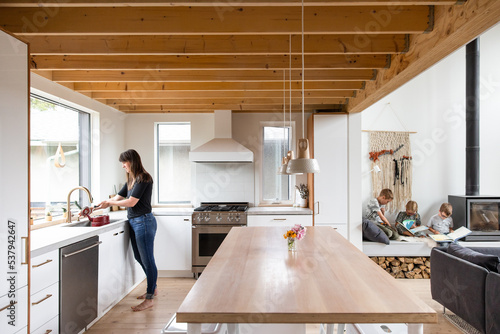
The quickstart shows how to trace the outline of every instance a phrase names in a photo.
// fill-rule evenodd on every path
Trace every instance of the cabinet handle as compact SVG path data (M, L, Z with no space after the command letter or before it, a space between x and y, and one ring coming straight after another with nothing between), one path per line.
M191 220L189 218L185 218L184 221L189 222Z
M113 236L116 236L120 233L116 232L118 233L114 233Z
M277 221L285 221L288 219L284 218L275 218L272 220Z
M122 234L125 232L123 231L118 232L121 234Z
M315 213L316 215L320 213L320 205L319 201L315 203L317 205L317 209Z
M36 305L41 303L51 297L52 297L52 294L47 294L46 297L43 298L37 302L33 302L32 305Z
M21 240L25 242L24 247L24 261L21 262L21 265L27 265L29 261L29 253L28 248L29 246L28 237L21 237Z
M68 254L64 254L63 257L69 257L85 251L94 247L99 246L97 245L102 244L102 241L99 241L99 242L92 245L79 250Z
M17 304L17 301L14 301L8 304L8 305L1 308L0 311L1 312L3 311L9 307L15 304Z
M49 263L53 261L52 259L48 259L44 262L36 265L32 265L32 268L36 268L44 265Z

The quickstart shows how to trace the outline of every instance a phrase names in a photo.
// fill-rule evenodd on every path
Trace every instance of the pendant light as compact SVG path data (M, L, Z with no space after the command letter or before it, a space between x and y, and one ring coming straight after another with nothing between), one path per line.
M279 168L278 173L280 175L299 175L304 174L301 172L288 172L288 163L293 159L295 159L295 156L293 150L289 150L286 155L282 160L282 164ZM290 130L292 127L291 115L292 109L292 82L291 78L292 70L292 60L291 39L291 35L289 35L289 124Z
M283 93L284 91L283 98L283 129L284 137L282 138L285 138L285 122L286 102L286 89L285 74L285 70L283 70ZM277 174L280 175L287 175L287 170L288 160L287 156L283 156L282 159L282 164L279 166ZM284 142L283 144L283 154L284 152Z
M302 34L301 32L302 42L302 54L301 52L302 60L302 139L298 139L298 155L297 159L293 159L288 162L287 173L318 173L320 170L319 165L316 159L311 159L309 152L309 145L308 140L304 137L305 109L304 80L304 35L304 1L302 0L301 12Z

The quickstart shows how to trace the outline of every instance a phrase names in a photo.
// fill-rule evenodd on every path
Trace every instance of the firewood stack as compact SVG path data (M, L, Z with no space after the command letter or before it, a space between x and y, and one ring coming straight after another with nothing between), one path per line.
M388 257L380 256L378 257L370 257L371 259L395 278L421 279L425 278L426 279L430 278L430 257Z

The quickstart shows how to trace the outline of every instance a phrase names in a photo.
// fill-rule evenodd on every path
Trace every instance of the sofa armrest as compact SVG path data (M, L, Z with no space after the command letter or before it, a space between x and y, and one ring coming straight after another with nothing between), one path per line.
M500 274L491 272L487 275L486 282L486 304L485 308L486 326L486 333L489 334L500 333L500 301L498 298L498 294L500 291Z
M431 252L431 290L432 298L466 321L481 332L485 333L485 283L488 272L486 269L451 255L440 249L434 248Z

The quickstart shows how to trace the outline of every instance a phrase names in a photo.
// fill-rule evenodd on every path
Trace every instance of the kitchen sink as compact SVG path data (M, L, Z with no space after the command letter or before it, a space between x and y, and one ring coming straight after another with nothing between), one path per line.
M80 221L67 224L63 225L63 227L94 227L92 226L91 226L91 222L88 220L82 220L84 221ZM122 218L123 219L110 219L110 224L121 221L122 221L126 220ZM104 226L103 224L102 226Z

